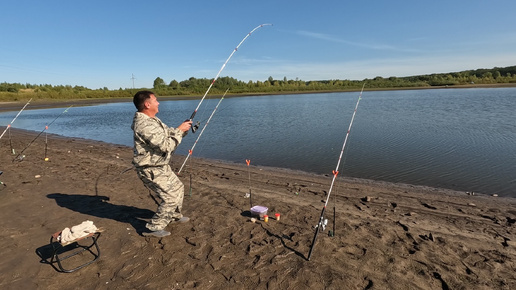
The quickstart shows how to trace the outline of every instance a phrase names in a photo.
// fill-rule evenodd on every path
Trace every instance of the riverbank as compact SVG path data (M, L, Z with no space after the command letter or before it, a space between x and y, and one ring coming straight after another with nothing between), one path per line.
M48 135L47 158L45 162L45 139L32 132L12 129L12 143L16 153L34 141L24 153L25 159L14 162L8 138L0 139L0 179L5 185L0 188L0 226L3 232L0 247L3 259L0 268L2 289L75 289L124 288L147 289L169 288L180 289L264 289L514 289L516 285L516 199L471 195L466 193L442 189L356 179L339 179L334 188L325 214L329 227L319 234L310 262L306 259L332 177L272 168L250 166L193 158L181 177L186 189L183 212L192 219L186 224L168 225L173 235L162 239L142 237L140 233L158 205L131 168L132 148L87 140ZM101 252L100 260L71 274L60 274L46 262L50 235L89 219L104 230L98 242ZM246 196L250 187L252 191L252 203L268 207L269 222L259 221L252 223L248 214L251 202ZM177 171L185 157L175 155L172 166ZM274 213L281 213L281 220L274 219ZM336 220L333 227L334 207Z

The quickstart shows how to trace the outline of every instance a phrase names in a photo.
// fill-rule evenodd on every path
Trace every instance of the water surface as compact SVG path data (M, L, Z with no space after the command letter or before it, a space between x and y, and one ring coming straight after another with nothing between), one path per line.
M424 185L516 197L516 129L513 115L516 110L516 88L483 88L479 89L442 89L364 92L348 140L339 175L420 185ZM359 94L355 92L339 93L310 94L228 98L223 100L195 148L193 156L243 163L249 158L252 164L287 168L329 175L335 169ZM65 136L85 138L132 146L132 132L130 128L135 109L131 102L82 107L73 107L63 114L64 108L24 111L12 127L40 131L58 116L57 120L49 127L48 132ZM189 117L200 100L161 101L159 117L170 126L176 126ZM206 99L194 119L205 123L219 99ZM199 134L200 130L185 137L176 154L186 155ZM0 126L7 126L17 112L0 113Z

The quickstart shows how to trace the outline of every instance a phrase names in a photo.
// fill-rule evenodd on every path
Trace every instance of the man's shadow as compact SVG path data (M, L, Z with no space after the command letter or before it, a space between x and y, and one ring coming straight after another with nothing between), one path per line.
M76 195L72 194L53 193L46 196L49 198L54 199L59 206L67 208L74 211L93 216L110 219L125 223L131 224L140 235L147 229L145 227L146 221L141 219L148 219L153 218L154 212L148 209L143 209L131 206L120 205L116 205L109 203L109 197L105 196Z

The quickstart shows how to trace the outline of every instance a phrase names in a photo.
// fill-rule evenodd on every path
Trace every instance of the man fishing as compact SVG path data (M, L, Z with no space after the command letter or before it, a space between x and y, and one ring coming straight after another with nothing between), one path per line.
M150 91L139 91L134 95L133 102L137 110L134 116L133 122L131 127L134 132L134 151L133 164L135 167L138 175L146 187L155 192L162 200L151 220L146 224L146 228L151 232L143 232L144 236L164 237L171 234L165 229L170 222L178 222L182 223L186 222L190 219L181 214L184 192L184 185L174 173L169 164L172 154L180 143L191 127L193 121L189 120L184 122L176 128L170 128L157 117L159 103L154 93Z

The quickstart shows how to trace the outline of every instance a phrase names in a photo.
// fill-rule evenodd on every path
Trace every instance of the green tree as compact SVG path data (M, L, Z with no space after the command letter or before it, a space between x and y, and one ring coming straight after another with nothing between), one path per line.
M162 88L166 86L165 82L162 78L158 77L154 80L153 87L154 89L158 89Z
M173 80L169 83L169 87L170 87L175 90L176 90L180 89L180 85L178 81L174 80Z

